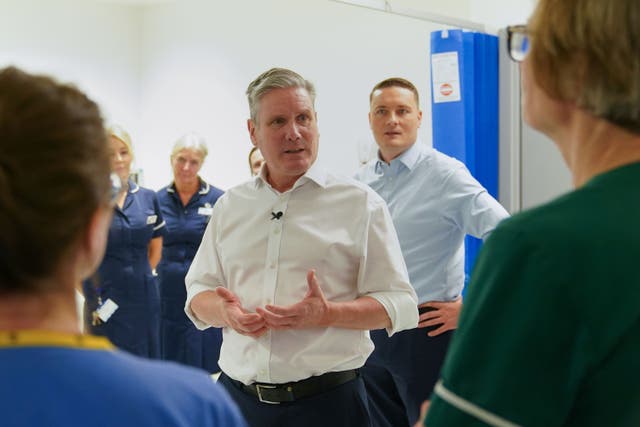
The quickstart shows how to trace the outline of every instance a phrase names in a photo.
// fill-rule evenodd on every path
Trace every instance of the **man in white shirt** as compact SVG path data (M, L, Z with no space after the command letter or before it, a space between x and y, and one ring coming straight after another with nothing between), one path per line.
M411 82L400 78L391 78L376 84L370 95L370 125L379 150L379 156L365 165L356 175L357 179L371 186L387 202L398 236L409 273L410 281L417 293L421 315L418 327L390 337L382 331L372 331L371 335L376 347L362 372L370 399L371 410L379 424L395 427L413 425L418 418L421 403L428 398L439 376L440 369L462 306L461 295L464 283L464 236L468 234L484 239L508 213L471 175L462 163L419 142L417 136L422 117L418 100L418 91Z
M293 71L275 68L263 73L250 84L247 91L251 115L248 124L251 141L261 150L266 162L259 176L226 192L217 202L201 245L186 278L187 290L186 313L199 328L223 327L223 342L219 364L222 370L220 383L231 393L251 426L371 426L365 387L358 371L374 348L368 330L385 328L388 334L415 327L418 321L417 300L408 276L392 221L384 201L368 187L349 178L331 175L315 165L319 135L314 104L315 92L312 84Z

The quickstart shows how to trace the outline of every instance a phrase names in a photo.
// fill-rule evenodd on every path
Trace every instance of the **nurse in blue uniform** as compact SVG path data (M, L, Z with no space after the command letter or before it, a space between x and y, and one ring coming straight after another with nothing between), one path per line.
M85 331L95 335L106 336L119 348L143 357L160 358L160 299L157 279L153 272L161 257L162 237L166 232L165 225L155 192L138 186L129 177L133 155L131 140L127 132L118 125L108 129L112 151L112 168L123 184L110 228L105 256L96 274L82 284L85 297Z
M203 138L194 134L186 134L174 144L170 158L174 179L172 183L157 192L161 210L168 232L163 241L162 260L158 266L161 294L161 314L162 358L205 369L210 373L219 372L218 361L222 339L221 329L211 328L204 331L199 331L185 315L184 308L186 299L185 276L199 246L214 205L224 191L210 185L199 177L198 173L208 153L207 147Z

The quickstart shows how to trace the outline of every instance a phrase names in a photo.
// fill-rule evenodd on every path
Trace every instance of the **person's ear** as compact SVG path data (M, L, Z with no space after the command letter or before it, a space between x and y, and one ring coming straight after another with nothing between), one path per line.
M81 275L83 279L90 276L98 267L104 255L108 237L108 231L113 215L113 209L101 206L96 209L87 226L83 237L82 238L80 247L81 253Z
M252 143L254 146L258 146L257 141L255 134L256 127L255 124L252 119L247 119L247 126L250 136Z

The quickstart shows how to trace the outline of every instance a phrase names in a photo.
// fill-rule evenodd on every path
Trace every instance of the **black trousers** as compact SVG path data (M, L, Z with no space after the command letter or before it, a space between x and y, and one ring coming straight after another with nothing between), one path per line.
M222 373L218 381L227 391L237 404L250 427L372 427L373 425L369 412L368 403L364 383L361 376L353 380L316 395L291 402L276 404L262 403L256 397L241 390L234 384L230 380L226 374Z
M361 370L366 387L372 419L377 427L400 427L413 426L418 419L421 404L425 400L429 399L440 373L453 331L448 331L436 337L429 337L425 328L416 329L399 332L388 338L385 330L371 331L371 337L375 344L376 348Z

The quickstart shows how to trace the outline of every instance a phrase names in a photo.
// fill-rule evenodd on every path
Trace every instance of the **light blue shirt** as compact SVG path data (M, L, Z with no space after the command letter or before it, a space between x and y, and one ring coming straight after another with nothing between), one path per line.
M464 238L466 234L483 239L509 214L470 173L463 163L418 142L388 164L380 159L371 160L358 171L355 178L370 186L387 202L408 270L411 283L416 291L419 303L430 301L450 301L460 296L464 285Z

